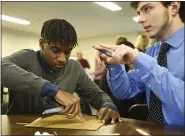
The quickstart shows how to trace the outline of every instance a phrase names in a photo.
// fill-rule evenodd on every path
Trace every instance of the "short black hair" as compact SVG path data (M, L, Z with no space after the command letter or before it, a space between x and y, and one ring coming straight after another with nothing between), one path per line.
M119 45L124 44L125 41L127 41L127 38L123 37L118 37L116 41L116 45Z
M124 44L134 49L135 49L135 47L131 42L127 41L124 43Z
M116 42L116 45L122 45L123 44L132 48L135 49L135 47L132 43L127 40L127 38L123 37L119 37Z
M63 19L52 19L45 21L43 24L41 32L41 37L48 43L53 42L55 45L58 44L63 46L66 47L70 46L74 48L77 44L78 46L77 40L77 36L76 32L74 28L70 23Z
M184 21L185 23L185 9L184 11L185 7L185 2L184 1L180 1L180 4L179 15L183 23ZM130 3L131 7L135 8L136 9L137 8L140 1L135 1ZM171 3L173 1L160 1L163 5L163 6L167 8Z

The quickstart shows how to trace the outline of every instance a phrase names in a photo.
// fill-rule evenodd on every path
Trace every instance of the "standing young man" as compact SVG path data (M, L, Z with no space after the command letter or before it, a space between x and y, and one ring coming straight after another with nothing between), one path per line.
M100 121L107 122L110 118L114 124L117 120L121 121L119 114L117 113L117 109L109 97L101 90L98 87L88 76L80 65L80 63L74 60L69 59L72 50L77 44L77 35L75 30L71 24L66 21L62 19L52 19L44 22L41 33L41 37L39 41L40 46L41 50L36 52L32 50L28 49L24 49L2 59L2 86L10 89L9 96L9 103L8 110L7 114L12 114L41 113L45 110L51 108L57 107L61 105L65 107L64 111L62 113L67 115L71 114L68 118L72 118L78 115L83 121L80 105L80 98L76 96L72 95L72 93L77 92L81 98L82 97L90 104L98 110L97 116Z
M139 22L143 27L148 34L150 38L156 38L161 41L153 45L148 49L145 54L129 47L125 46L104 45L96 46L97 49L105 50L111 53L113 57L107 57L106 55L102 54L97 55L96 60L98 64L104 63L108 63L113 65L107 65L108 71L109 71L107 75L109 87L111 88L112 92L117 98L122 99L128 99L145 90L146 90L146 95L149 113L147 119L152 122L159 123L171 125L180 125L184 126L184 26L185 2L165 2L133 2L139 16ZM126 73L124 65L118 65L121 64L126 64L133 65L134 70Z

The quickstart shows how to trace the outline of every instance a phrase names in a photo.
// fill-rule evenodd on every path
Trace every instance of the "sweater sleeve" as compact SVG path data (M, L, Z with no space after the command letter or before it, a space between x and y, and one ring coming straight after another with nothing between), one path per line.
M110 108L116 111L117 111L117 108L113 103L109 96L98 87L88 76L85 72L83 68L81 67L79 63L77 63L77 70L79 73L79 79L76 91L80 96L81 97L82 97L91 105L98 110L104 107L105 108Z
M22 91L30 91L34 93L36 93L36 95L41 96L41 92L43 85L49 82L50 81L45 80L42 78L38 76L33 73L28 71L28 68L31 66L35 68L38 68L32 64L31 61L32 60L36 57L36 55L35 51L27 49L26 49L16 52L9 56L2 58L1 69L2 67L2 77L1 75L2 86L10 89Z

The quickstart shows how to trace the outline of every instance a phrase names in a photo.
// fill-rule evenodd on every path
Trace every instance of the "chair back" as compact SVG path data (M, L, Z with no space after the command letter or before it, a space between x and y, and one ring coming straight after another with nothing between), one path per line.
M129 118L140 120L145 120L146 122L148 113L148 108L147 104L134 104L134 105L130 107L129 112Z

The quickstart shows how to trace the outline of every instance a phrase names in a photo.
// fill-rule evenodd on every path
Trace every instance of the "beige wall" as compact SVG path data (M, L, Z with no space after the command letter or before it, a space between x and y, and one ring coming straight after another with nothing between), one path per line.
M2 57L5 56L12 54L12 53L21 49L30 48L36 50L40 49L39 48L39 40L38 42L39 37L31 33L23 32L18 31L7 28L2 27Z
M84 55L84 59L85 57L89 62L91 67L90 72L93 72L94 68L94 57L96 53L96 50L91 47L92 45L99 44L114 44L115 46L116 38L119 36L123 36L128 37L126 38L134 44L135 42L136 36L137 38L137 33L131 33L129 34L121 34L109 36L99 37L95 37L83 39L81 39L78 41L79 45L74 49L72 54L76 54L77 51L81 51Z
M22 32L6 28L2 28L2 56L6 56L12 54L12 53L21 49L30 48L28 49L38 50L39 48L39 36L32 34L33 33ZM130 41L131 41L134 45L137 34L138 33L131 33L127 34L120 34L109 36L99 37L95 37L83 39L78 39L78 46L73 50L71 55L74 56L76 55L76 52L80 51L84 54L84 58L86 58L89 62L91 66L90 72L93 72L94 68L94 57L96 52L97 51L90 46L96 44L102 43L100 44L115 44L115 43L117 36L125 36Z

